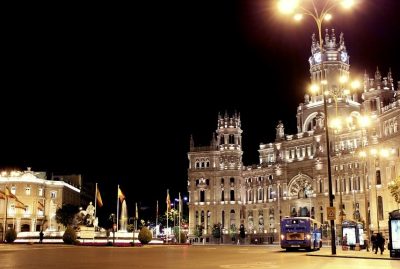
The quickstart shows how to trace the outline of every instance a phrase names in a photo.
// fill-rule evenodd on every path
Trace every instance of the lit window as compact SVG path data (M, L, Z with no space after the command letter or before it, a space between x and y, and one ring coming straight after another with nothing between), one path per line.
M26 187L25 190L25 194L27 195L31 195L31 188L30 187Z
M15 195L16 195L16 188L17 187L13 186L11 188L11 193Z
M52 198L50 199L55 199L57 195L57 192L56 191L52 191L50 197Z
M39 188L38 190L38 194L39 196L43 196L43 188Z

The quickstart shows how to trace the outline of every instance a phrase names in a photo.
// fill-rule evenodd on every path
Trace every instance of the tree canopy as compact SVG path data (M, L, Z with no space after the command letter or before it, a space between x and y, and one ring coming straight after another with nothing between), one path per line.
M73 225L75 216L79 211L79 209L77 206L69 204L64 204L62 207L57 209L56 214L56 219L57 223L61 223L62 224L66 227Z
M388 187L390 191L392 196L393 196L395 201L399 204L400 204L400 176L393 180L393 181Z

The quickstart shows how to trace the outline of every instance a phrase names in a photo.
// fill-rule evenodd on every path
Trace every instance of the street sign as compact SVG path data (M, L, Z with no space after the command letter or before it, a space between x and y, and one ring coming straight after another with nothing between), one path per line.
M336 218L336 216L335 207L327 207L327 219L330 220L335 220Z

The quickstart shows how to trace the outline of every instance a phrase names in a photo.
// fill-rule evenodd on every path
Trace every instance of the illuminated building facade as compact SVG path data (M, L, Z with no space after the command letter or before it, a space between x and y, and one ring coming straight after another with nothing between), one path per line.
M55 217L57 209L64 204L80 205L81 175L55 176L50 180L47 179L46 172L34 172L29 167L27 171L20 171L4 172L0 173L0 231L3 231L4 227L14 228L18 232L33 232L42 230L49 231L57 231L62 230L61 224L56 223Z
M359 92L348 92L350 82L340 81L340 77L350 78L349 56L346 49L343 34L337 38L333 30L326 33L322 52L317 40L312 38L311 55L309 59L311 83L322 86L315 92L305 94L304 102L297 106L297 134L286 134L283 123L279 122L276 127L276 140L270 143L259 144L259 163L247 166L243 165L242 132L240 115L219 115L215 136L208 147L196 147L192 137L190 144L188 176L190 234L194 234L196 227L203 226L203 235L211 235L213 225L221 223L225 234L238 229L242 223L249 234L268 234L278 236L280 219L285 216L310 216L327 225L327 209L329 205L327 163L323 95L326 90L334 92L334 96L327 96L328 121L330 140L332 186L335 197L336 221L346 220L363 221L375 232L380 231L387 234L388 212L398 208L388 189L391 180L400 175L400 161L399 157L400 137L399 127L400 119L400 81L396 89L390 69L384 78L377 69L373 78L365 74ZM329 121L340 116L345 123L339 128L330 128ZM370 124L367 128L358 123L365 116L369 116ZM343 213L340 217L340 203ZM368 153L361 157L360 152Z

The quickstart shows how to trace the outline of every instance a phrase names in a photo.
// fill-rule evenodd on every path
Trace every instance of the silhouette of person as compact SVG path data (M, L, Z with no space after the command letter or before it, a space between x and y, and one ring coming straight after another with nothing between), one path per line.
M42 244L44 236L43 230L41 230L39 234L39 243Z

